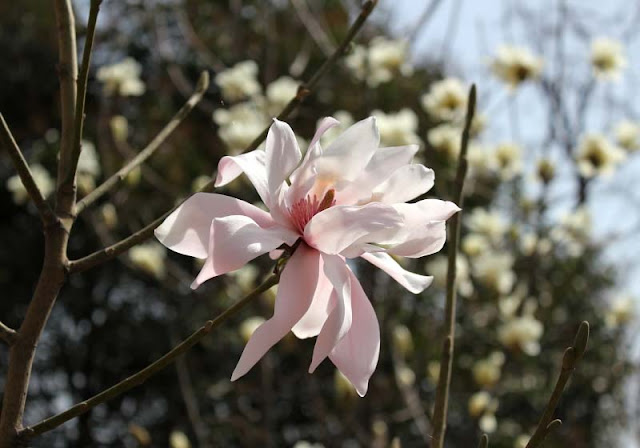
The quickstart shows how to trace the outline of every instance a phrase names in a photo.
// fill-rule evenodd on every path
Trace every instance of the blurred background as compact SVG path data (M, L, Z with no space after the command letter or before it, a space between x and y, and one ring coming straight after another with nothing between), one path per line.
M591 345L562 398L557 415L565 423L547 439L546 447L638 446L637 332L639 189L640 122L637 108L640 3L619 1L541 1L383 0L352 46L289 121L304 151L319 119L332 114L345 126L375 114L384 147L420 143L419 160L436 171L436 185L428 197L450 198L469 83L478 85L479 103L469 154L470 164L458 275L458 320L447 446L476 446L480 433L489 433L492 447L524 448L555 384L562 354L583 319L591 322ZM86 194L142 149L190 96L201 70L208 70L213 80L205 97L147 165L129 175L122 186L86 212L77 223L70 244L71 257L78 258L133 233L208 181L222 155L242 152L340 43L361 5L355 0L246 0L104 0L101 10L89 82L85 136L78 180L80 195ZM35 447L388 447L396 437L402 447L428 446L442 332L446 262L443 254L406 262L406 269L435 276L434 286L414 296L368 264L353 265L379 316L382 333L381 357L366 397L362 399L328 361L311 376L307 372L314 341L284 338L249 374L233 384L228 380L249 334L272 312L274 290L208 337L175 364L140 386L33 442ZM70 278L55 307L37 353L25 419L30 425L102 390L148 364L258 284L273 268L268 256L191 292L189 285L200 267L190 258L170 253L152 240L112 262ZM60 124L54 15L50 2L26 0L0 3L0 107L45 194L53 190ZM0 317L10 326L19 327L41 266L42 236L39 220L5 153L0 156ZM259 198L248 182L241 178L220 191L255 203ZM77 1L76 8L79 49L83 46L88 3ZM0 344L0 386L3 382L8 351Z

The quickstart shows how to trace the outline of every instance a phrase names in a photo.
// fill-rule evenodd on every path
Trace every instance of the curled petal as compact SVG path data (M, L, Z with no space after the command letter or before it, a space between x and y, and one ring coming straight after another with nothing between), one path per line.
M350 271L344 259L341 256L322 254L323 262L323 270L333 286L332 298L330 300L335 302L335 306L328 316L318 335L315 346L309 372L313 373L319 364L331 353L334 348L344 337L350 329L352 321L351 294L351 286Z
M309 145L309 148L313 148L315 144L319 141L323 134L329 129L341 123L336 119L332 117L324 117L318 126L316 132L313 137Z
M322 328L329 315L335 306L336 302L336 296L332 295L333 289L333 285L328 278L321 269L318 281L316 290L314 293L309 309L299 322L298 321L292 330L296 337L302 339L317 336ZM321 258L321 268L323 264Z
M401 285L414 294L418 294L428 287L433 282L433 277L420 275L406 270L399 265L389 254L377 252L379 253L364 253L361 257L384 271Z
M318 276L320 271L320 253L303 244L301 244L288 262L282 274L276 300L273 316L256 329L245 347L231 378L233 382L247 373L262 357L269 349L285 336L307 311L312 297L317 287Z
M411 200L427 192L433 187L435 178L434 171L419 164L406 165L398 169L385 181L376 187L373 192L373 196L374 200L385 203L403 203Z
M380 348L380 331L378 321L374 310L356 277L350 271L351 289L351 298L353 318L352 325L344 337L335 347L329 356L334 364L354 386L361 397L367 393L369 379L377 366Z
M304 230L305 241L310 245L327 254L338 254L356 242L363 244L371 242L376 242L375 238L377 233L390 228L395 228L402 224L402 218L393 207L383 204L371 203L363 206L334 206L320 212L311 219Z
M159 241L168 248L178 253L202 259L206 258L208 254L210 232L212 221L217 218L230 215L246 215L263 228L274 226L274 221L268 213L246 202L228 196L211 193L196 193L188 199L166 218L164 222L155 230L155 234Z
M219 162L218 167L218 171L215 183L216 187L224 186L232 181L244 172L250 180L260 197L267 207L271 208L272 199L268 185L268 180L266 162L266 153L261 148L253 151L235 156L224 156Z
M265 229L261 227L248 216L234 215L214 219L210 226L209 254L200 272L191 286L194 289L200 286L204 281L222 274L238 269L251 260L278 247L284 242L290 245L294 243L298 237L296 233L278 226Z

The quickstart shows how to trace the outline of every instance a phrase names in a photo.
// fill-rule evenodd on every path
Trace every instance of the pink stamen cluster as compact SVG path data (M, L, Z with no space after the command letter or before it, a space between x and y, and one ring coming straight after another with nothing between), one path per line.
M293 204L289 209L290 217L291 221L298 231L303 235L305 227L312 217L321 211L335 205L335 190L329 189L321 201L319 201L316 195L311 196L309 195Z

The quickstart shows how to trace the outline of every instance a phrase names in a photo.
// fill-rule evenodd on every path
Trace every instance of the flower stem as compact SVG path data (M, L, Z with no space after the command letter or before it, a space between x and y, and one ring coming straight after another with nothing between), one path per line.
M122 381L90 398L77 404L61 413L46 419L39 423L23 430L24 436L29 438L45 433L86 412L94 407L119 395L143 383L150 377L169 365L224 322L235 315L253 300L279 282L279 275L271 275L260 285L250 293L213 319L208 321L200 328L170 351L153 363Z
M433 422L434 428L433 438L434 448L442 448L444 444L444 439L446 428L446 422L454 347L456 311L456 265L458 246L460 235L460 211L451 218L449 226L448 263L446 286L445 321L446 331L443 343L439 377L436 391ZM464 201L463 192L464 182L467 170L467 162L466 155L469 139L471 125L475 111L476 97L476 86L472 85L469 94L465 125L462 133L460 150L454 188L454 200L461 209Z

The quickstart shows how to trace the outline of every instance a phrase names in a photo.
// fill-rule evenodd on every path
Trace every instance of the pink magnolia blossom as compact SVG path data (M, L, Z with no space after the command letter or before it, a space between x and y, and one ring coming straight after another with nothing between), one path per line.
M196 288L206 280L237 269L256 257L275 250L285 244L290 247L302 240L282 271L273 316L257 328L247 344L232 375L232 382L247 373L267 351L290 331L300 338L317 337L309 372L313 372L327 356L349 380L362 397L366 394L369 379L377 365L380 346L380 331L374 309L345 259L361 257L384 271L412 293L419 293L432 282L432 278L406 271L391 256L417 258L440 251L445 241L445 221L460 209L454 203L433 199L426 199L413 203L405 203L428 191L434 184L434 171L412 161L418 145L378 148L379 136L374 117L355 123L323 150L319 142L320 135L339 122L329 117L321 122L303 159L292 129L285 123L275 119L268 133L265 150L259 149L242 155L222 157L215 186L226 185L244 172L253 184L269 212L237 199L219 194L197 193L182 204L156 231L157 238L172 251L206 260L192 287Z

